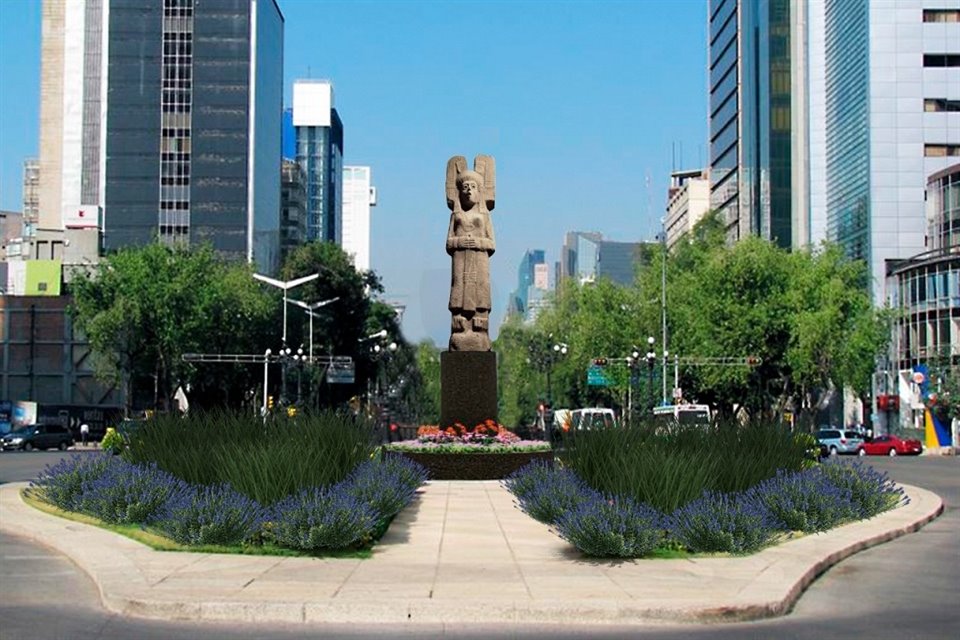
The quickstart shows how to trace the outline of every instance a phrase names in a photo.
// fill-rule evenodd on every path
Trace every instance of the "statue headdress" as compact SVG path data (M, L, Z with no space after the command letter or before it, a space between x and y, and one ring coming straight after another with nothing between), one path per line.
M493 211L495 204L495 193L496 177L495 162L493 157L480 154L475 157L473 171L468 170L465 156L455 156L450 158L447 163L446 186L447 207L452 211L459 210L460 206L459 202L458 185L467 177L479 178L478 183L481 190L481 207L488 211Z

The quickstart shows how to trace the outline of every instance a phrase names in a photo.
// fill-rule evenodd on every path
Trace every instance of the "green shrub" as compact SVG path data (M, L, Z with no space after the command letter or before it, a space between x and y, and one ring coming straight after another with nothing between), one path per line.
M806 444L780 425L759 422L739 423L715 423L709 426L687 425L664 426L650 422L639 421L623 426L565 433L559 455L564 466L573 470L592 488L605 494L628 497L668 513L700 497L704 491L729 492L743 491L776 474L778 470L797 471L804 467Z
M131 435L125 457L136 463L156 463L158 467L192 484L211 485L227 483L242 494L266 506L305 489L330 486L344 479L358 464L370 458L376 447L375 433L371 422L347 414L332 412L299 415L294 418L272 417L266 422L254 415L222 412L192 414L187 417L160 416L146 423Z

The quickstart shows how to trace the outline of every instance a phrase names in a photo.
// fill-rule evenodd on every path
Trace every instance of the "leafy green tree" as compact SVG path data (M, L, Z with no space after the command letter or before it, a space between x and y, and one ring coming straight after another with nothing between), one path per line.
M91 343L96 373L101 379L122 384L129 412L135 395L134 382L145 376L151 377L156 391L153 405L168 410L177 385L191 382L196 369L181 359L183 353L225 350L248 345L273 311L270 299L262 295L246 266L227 263L207 245L194 249L152 243L141 248L128 248L106 257L90 271L76 272L68 290L73 296L71 311L77 326Z
M425 339L416 345L415 354L416 373L417 377L413 382L417 412L417 424L422 425L426 424L433 425L439 424L441 395L440 378L440 350L431 340Z
M321 308L314 320L314 340L316 355L350 356L355 364L355 383L351 385L340 384L324 387L325 381L319 378L321 368L314 368L311 373L311 389L320 396L317 402L336 406L355 396L367 395L369 389L383 383L381 365L388 368L386 375L392 379L393 368L404 368L412 359L409 354L402 353L390 362L380 361L371 350L374 343L365 338L386 328L388 336L383 343L396 342L399 350L409 350L402 338L394 310L388 305L373 298L384 290L379 278L374 271L358 272L341 247L332 242L313 242L298 247L287 258L281 270L281 276L285 281L319 272L320 277L295 289L290 296L308 303L337 298L336 302ZM309 340L305 315L296 323L288 314L288 344L293 348L302 343L306 351Z

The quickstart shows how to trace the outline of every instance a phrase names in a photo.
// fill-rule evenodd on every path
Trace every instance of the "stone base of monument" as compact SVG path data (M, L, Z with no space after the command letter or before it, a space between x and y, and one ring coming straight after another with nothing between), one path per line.
M454 453L420 453L413 451L389 451L388 455L407 458L425 467L431 480L493 480L502 479L536 459L548 463L553 463L554 453L549 451L486 452Z
M446 351L441 353L441 396L440 427L445 428L458 423L471 430L488 419L496 422L498 417L497 361L495 353L491 351Z

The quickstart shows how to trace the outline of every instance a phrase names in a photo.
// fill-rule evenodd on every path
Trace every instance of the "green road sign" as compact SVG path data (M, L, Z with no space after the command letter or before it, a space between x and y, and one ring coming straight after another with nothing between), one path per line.
M591 386L610 386L610 382L603 367L595 365L589 365L587 371L587 384Z

